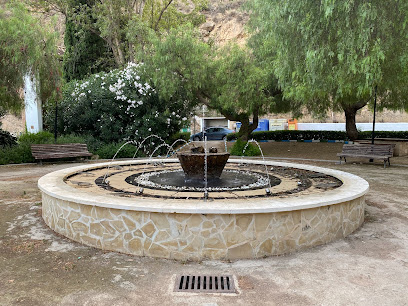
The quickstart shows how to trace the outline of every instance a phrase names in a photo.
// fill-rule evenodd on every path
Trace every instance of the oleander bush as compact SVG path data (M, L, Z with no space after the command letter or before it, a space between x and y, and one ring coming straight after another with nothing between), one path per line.
M160 98L157 91L149 84L150 80L144 74L143 65L129 63L127 67L121 70L116 70L94 74L88 78L81 81L72 81L65 86L63 93L63 99L58 106L58 128L59 134L69 134L90 135L104 143L122 143L129 140L141 141L149 135L154 134L166 139L178 132L191 114L185 98L164 100ZM46 117L48 126L53 126L52 121L54 117L54 109L50 109Z

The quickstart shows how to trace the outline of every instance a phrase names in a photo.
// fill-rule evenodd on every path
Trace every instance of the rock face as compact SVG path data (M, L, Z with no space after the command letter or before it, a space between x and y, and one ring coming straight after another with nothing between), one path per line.
M215 23L211 21L209 21L202 24L200 28L204 31L211 32L214 28L215 27Z
M245 26L249 18L248 13L242 9L243 0L230 1L230 0L214 0L209 3L208 9L202 12L206 18L206 22L200 26L203 35L206 41L212 40L216 44L221 46L224 45L230 41L234 41L240 45L244 45L249 37L245 29Z

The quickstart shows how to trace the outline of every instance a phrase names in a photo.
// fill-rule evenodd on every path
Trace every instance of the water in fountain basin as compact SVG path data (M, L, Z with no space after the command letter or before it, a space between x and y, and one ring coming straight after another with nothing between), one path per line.
M134 185L157 189L162 189L178 191L201 191L205 192L205 188L209 191L229 191L254 189L268 186L269 182L266 177L258 173L235 170L224 170L221 177L208 179L206 188L204 179L186 178L182 170L163 170L165 171L149 172L142 175L136 174L130 176L126 178L126 182ZM277 185L281 182L279 178L273 177L273 185Z

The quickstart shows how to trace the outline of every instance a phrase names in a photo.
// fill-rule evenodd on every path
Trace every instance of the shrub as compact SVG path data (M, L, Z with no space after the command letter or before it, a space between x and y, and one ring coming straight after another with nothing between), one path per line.
M408 139L408 131L376 131L375 134L375 138L395 138ZM362 132L359 132L359 139L371 139L372 133L371 131L366 131Z
M113 158L116 153L120 148L123 144L123 143L113 143L109 144L104 144L97 149L94 153L94 154L98 154L99 158L105 159L109 159ZM136 152L136 148L134 144L129 144L125 146L121 149L121 151L117 154L116 158L132 158L135 152Z
M156 90L149 85L147 77L143 76L143 66L130 63L124 70L114 70L108 73L95 74L83 81L68 83L64 89L63 98L59 105L59 116L58 128L60 134L70 134L91 135L105 143L119 143L123 141L132 140L140 141L149 135L154 134L166 139L180 130L182 123L186 121L190 113L185 101L181 99L165 101L160 98ZM47 118L51 127L54 109L50 109Z
M0 129L0 149L13 146L17 144L16 138L13 136L8 132Z
M301 130L282 130L278 131L262 131L250 133L252 138L258 141L263 140L273 140L277 141L288 140L295 140L299 141L308 140L319 140L323 141L332 140L348 140L346 132L340 131L321 131L309 130L305 131ZM403 138L408 139L408 131L395 132L389 131L375 131L375 138ZM359 138L362 139L367 138L371 138L371 131L359 132ZM238 137L236 133L232 133L227 136L227 140L234 140Z
M25 163L34 162L34 157L33 159L30 146L28 143L24 143L12 147L8 147L3 149L0 148L0 164Z
M247 143L239 139L234 143L234 144L230 151L231 155L240 156L257 156L261 155L261 152L257 145L255 145L251 143L249 143L244 153L243 151L244 149L247 144Z
M31 134L27 133L22 135L18 138L18 142L15 146L11 147L7 147L0 150L0 164L25 163L34 162L35 160L32 156L30 144L36 144L51 143L53 140L53 136L51 133L43 131L35 134Z
M190 132L178 132L174 134L169 138L168 142L170 145L175 141L179 139L182 139L188 142L190 138Z
M52 133L45 131L40 131L42 132L34 133L28 133L22 134L18 139L18 141L21 145L21 143L30 144L44 144L51 143L54 141L54 137Z

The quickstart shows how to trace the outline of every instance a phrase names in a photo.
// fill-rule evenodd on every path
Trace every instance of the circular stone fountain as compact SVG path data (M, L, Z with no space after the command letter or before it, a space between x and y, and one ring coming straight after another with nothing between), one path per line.
M293 252L345 237L358 228L364 220L364 197L369 187L366 181L354 175L334 170L305 165L255 160L230 159L221 175L212 186L210 180L207 187L188 183L188 178L184 179L180 164L177 159L119 161L111 163L108 176L106 176L108 163L94 164L65 169L48 174L40 179L38 185L42 192L42 214L47 225L55 231L73 240L98 248L137 255L186 260L256 258ZM203 200L204 190L208 196ZM269 173L265 173L266 166Z

